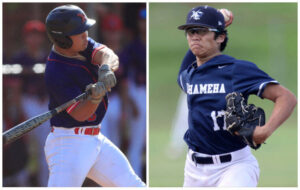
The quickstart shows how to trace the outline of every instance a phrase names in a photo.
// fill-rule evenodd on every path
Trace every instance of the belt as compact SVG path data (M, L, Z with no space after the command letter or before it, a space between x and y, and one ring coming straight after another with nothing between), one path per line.
M192 161L193 161L198 164L213 164L215 163L213 157L200 157L196 155L198 153L193 153L192 156ZM229 162L233 159L232 158L231 154L224 154L226 155L222 155L218 156L221 163L224 163Z
M74 134L78 134L91 135L98 135L100 133L100 129L98 126L98 128L82 127L75 127L77 128L73 128ZM54 127L52 127L51 132L54 132L55 128L54 130Z

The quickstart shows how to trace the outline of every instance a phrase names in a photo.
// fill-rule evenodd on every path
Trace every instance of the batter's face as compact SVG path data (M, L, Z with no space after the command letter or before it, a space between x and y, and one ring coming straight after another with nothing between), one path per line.
M85 32L75 35L70 36L71 40L72 38L73 43L71 48L70 49L71 51L78 52L82 51L86 49L88 44L88 31L85 31Z
M220 44L224 41L225 37L225 35L219 35L216 40L215 38L215 34L213 31L209 31L208 28L202 28L201 30L197 31L197 27L196 30L191 29L187 29L186 32L187 39L189 47L195 56L199 58L204 58L209 57L215 54L220 53Z

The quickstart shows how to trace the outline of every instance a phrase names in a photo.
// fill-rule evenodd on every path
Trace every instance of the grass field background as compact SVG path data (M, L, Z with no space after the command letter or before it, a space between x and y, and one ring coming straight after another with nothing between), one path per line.
M176 82L177 73L182 59L188 48L184 32L177 30L177 27L185 22L186 15L191 8L202 4L188 3L149 3L149 10L149 131L149 181L151 187L182 187L186 150L177 159L171 159L167 146L170 140L170 132L180 90ZM297 3L214 3L208 5L218 8L227 8L233 11L234 17L233 24L228 28L229 40L225 53L237 58L251 61L297 95ZM260 187L297 187L297 112L296 108L291 117L267 140L267 144L263 145L261 149L253 152L259 162L261 171L259 183ZM269 101L250 96L249 102L259 105L265 109L268 118L274 105ZM177 140L182 142L182 137Z

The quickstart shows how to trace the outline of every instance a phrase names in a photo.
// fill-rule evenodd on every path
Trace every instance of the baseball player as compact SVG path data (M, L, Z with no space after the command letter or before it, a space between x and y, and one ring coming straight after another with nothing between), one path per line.
M45 74L46 86L48 90L50 99L49 108L50 110L62 104L84 92L90 93L88 98L72 105L62 113L50 120L52 129L46 141L45 148L46 157L50 172L49 177L48 186L78 187L82 185L86 176L102 186L116 186L141 187L146 186L134 172L127 159L121 151L110 141L100 133L100 124L105 114L108 104L107 92L117 83L113 72L118 68L118 58L112 50L88 37L88 29L95 24L95 20L88 18L82 9L74 5L63 5L52 10L48 15L46 19L46 27L48 36L53 43L53 47L48 58Z
M188 110L188 122L189 126L183 138L187 144L189 149L186 159L184 177L184 186L234 186L238 187L243 186L257 186L259 177L259 167L256 158L252 155L249 147L241 138L239 133L234 134L228 133L224 117L226 108L226 95L233 92L242 93L246 102L250 94L254 94L261 98L265 98L274 102L274 106L273 111L268 121L260 127L254 125L253 140L253 144L262 144L291 114L296 104L296 98L291 92L261 70L252 62L236 59L230 56L222 54L228 40L223 15L217 9L207 6L201 6L191 9L186 18L186 23L177 28L185 31L188 44L190 49L187 53L185 59L188 60L193 56L195 61L183 61L178 76L178 83L181 88L187 95Z

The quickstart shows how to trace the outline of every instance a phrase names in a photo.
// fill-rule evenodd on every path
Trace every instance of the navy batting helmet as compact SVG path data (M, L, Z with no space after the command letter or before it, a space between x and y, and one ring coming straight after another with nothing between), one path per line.
M187 28L200 26L204 27L208 27L213 29L217 29L220 33L221 32L225 30L225 23L224 18L221 12L214 8L206 5L204 6L200 6L192 9L188 14L186 20L186 24L179 26L178 29L183 30L187 29Z
M60 47L66 49L70 48L71 47L73 43L70 37L69 36L78 34L82 33L87 30L97 22L93 19L87 18L87 17L83 10L77 6L73 5L64 5L56 8L51 11L48 15L46 19L46 27L47 33L51 41L56 44Z

